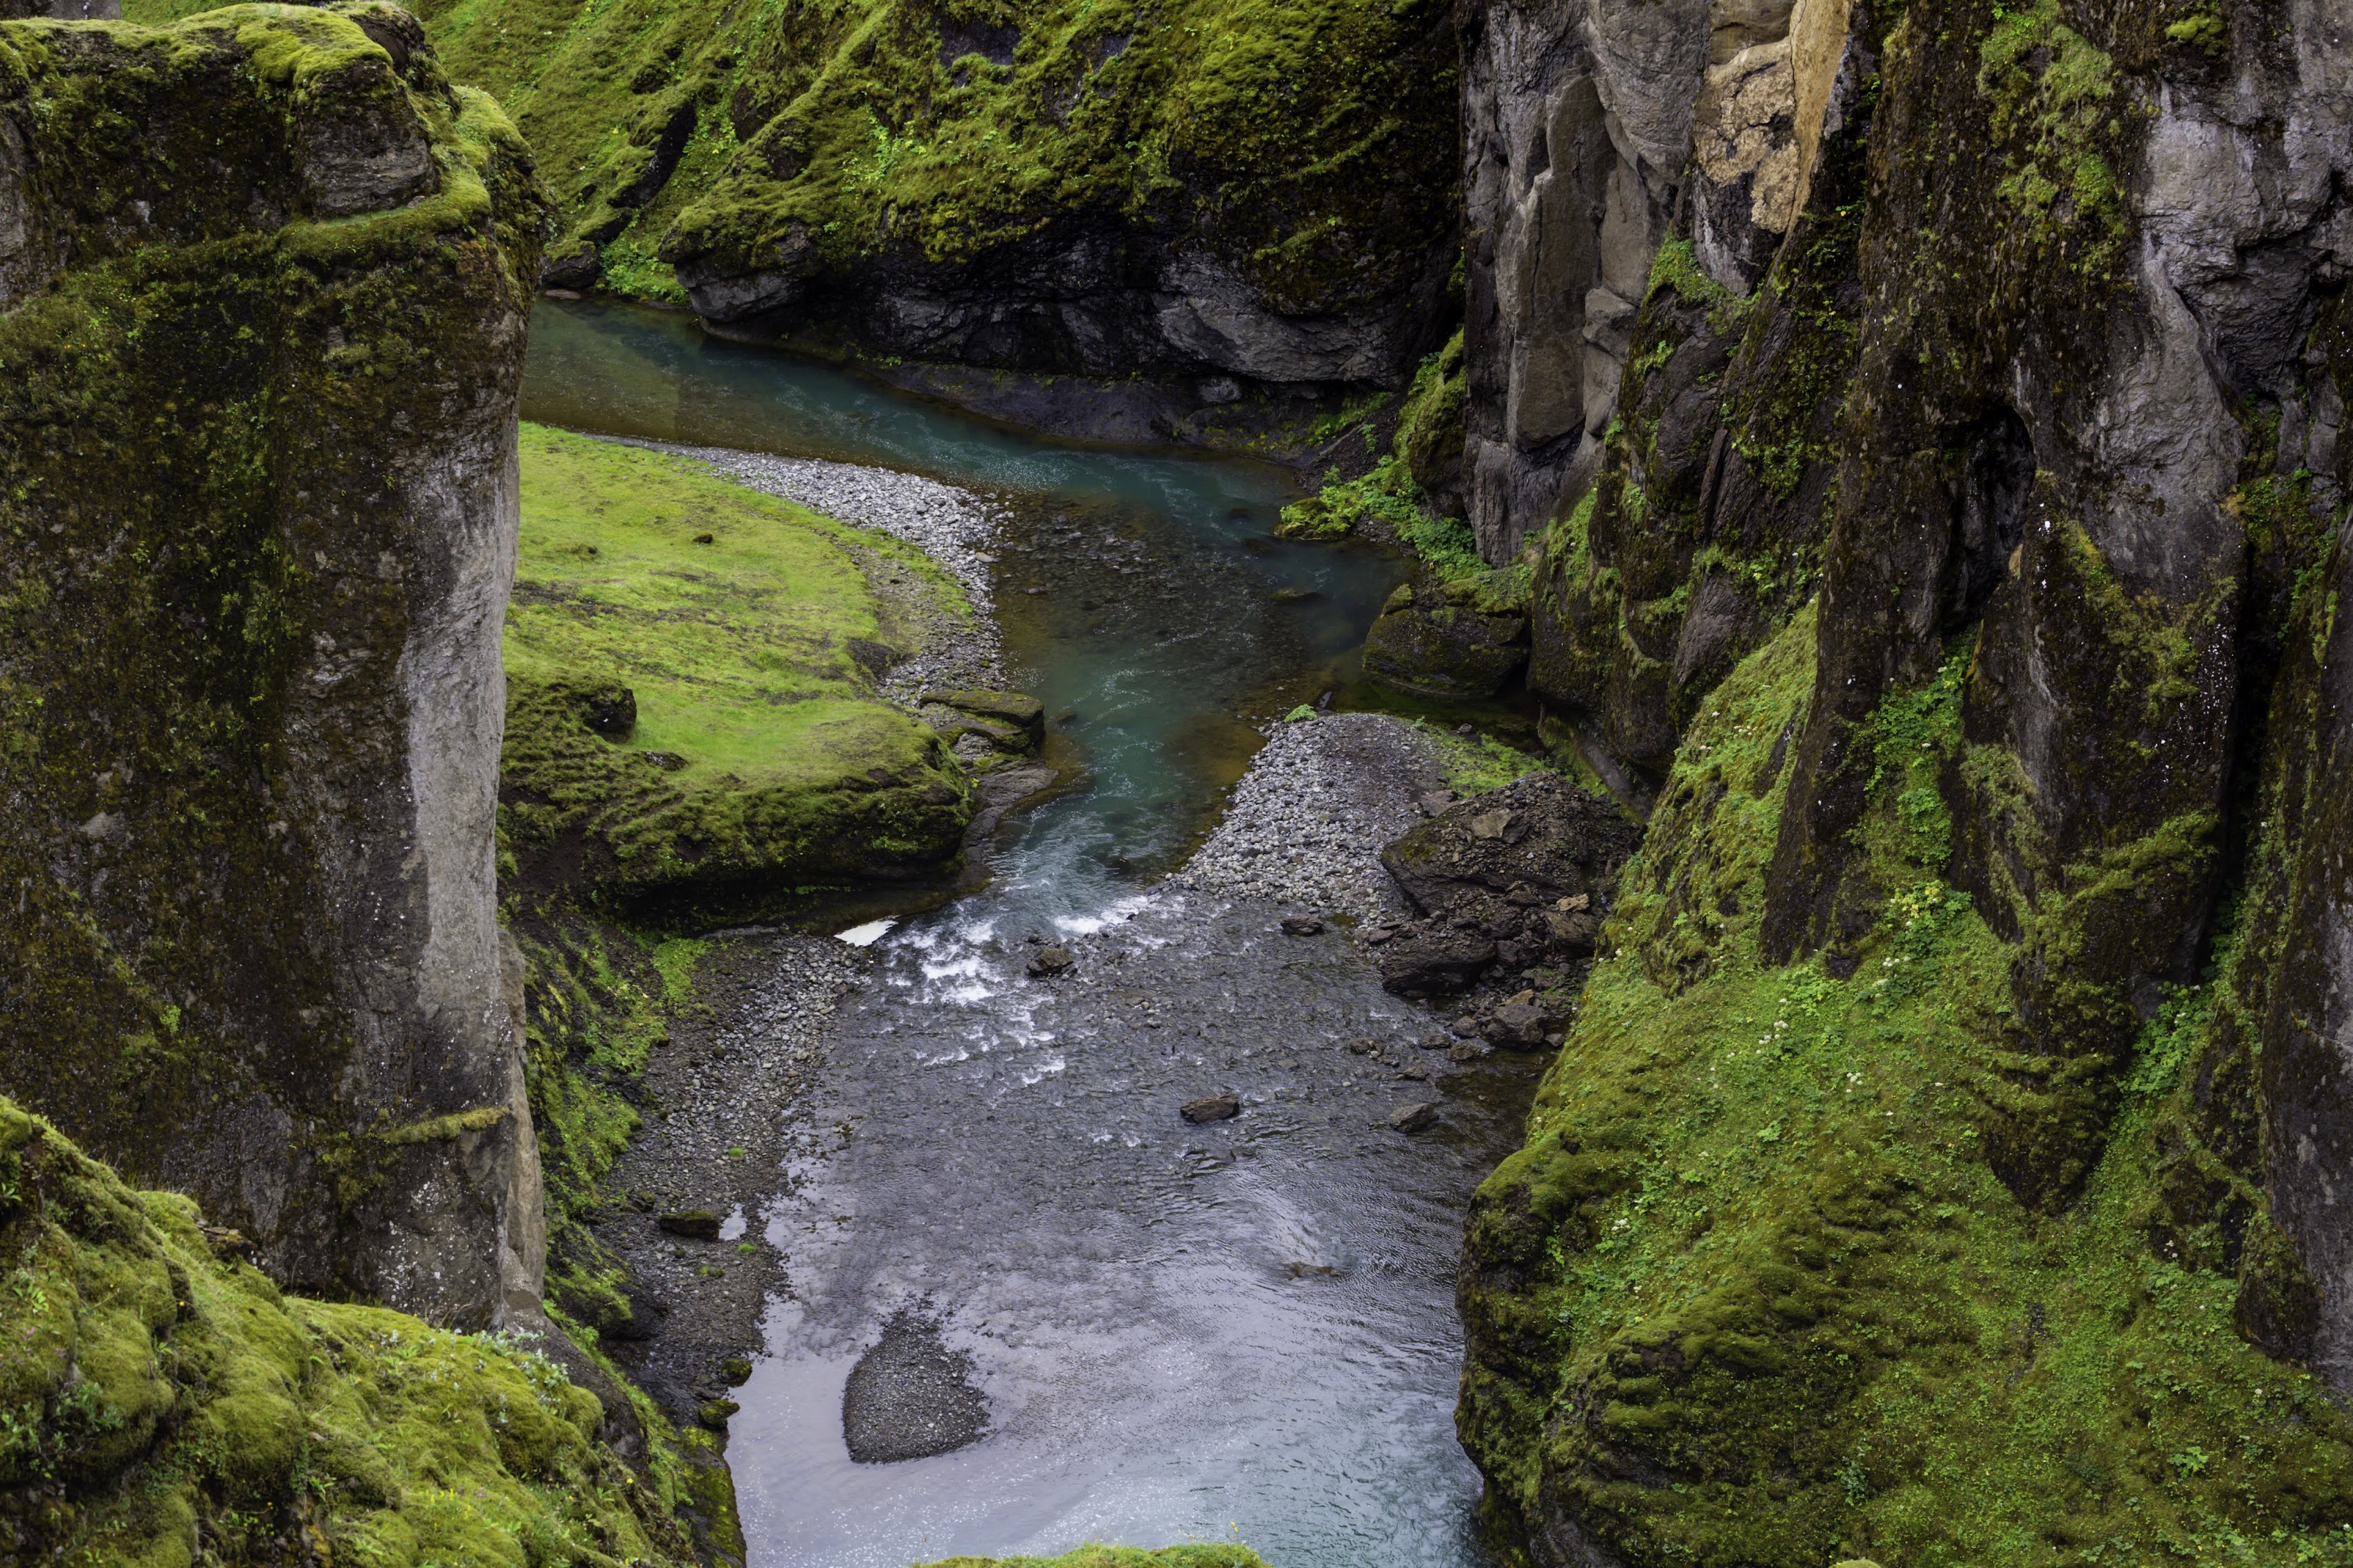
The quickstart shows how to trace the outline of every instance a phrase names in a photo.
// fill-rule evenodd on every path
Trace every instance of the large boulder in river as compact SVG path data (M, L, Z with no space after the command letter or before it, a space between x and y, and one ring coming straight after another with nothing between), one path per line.
M1366 672L1379 682L1414 694L1447 700L1477 700L1495 695L1527 659L1526 575L1517 571L1477 573L1448 582L1426 565L1417 567L1414 581L1397 589L1367 633L1362 658Z
M503 692L499 643L517 531L515 407L543 210L527 149L487 96L448 85L412 15L389 3L218 10L165 28L48 22L0 23L0 509L10 542L0 562L0 1086L139 1181L192 1193L284 1280L470 1326L535 1310L543 1242L534 1142L501 968L492 830Z

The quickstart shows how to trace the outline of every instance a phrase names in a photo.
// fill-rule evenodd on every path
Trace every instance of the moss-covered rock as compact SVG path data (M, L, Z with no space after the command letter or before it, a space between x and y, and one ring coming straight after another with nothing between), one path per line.
M188 1189L303 1289L395 1301L444 1321L480 1324L537 1289L528 1123L500 994L491 843L500 693L497 641L514 528L512 419L543 206L524 145L493 101L447 82L415 19L393 5L234 6L168 27L48 22L0 23L0 879L10 890L0 965L0 1084L141 1179Z
M495 0L419 8L453 70L497 92L554 170L568 232L554 248L576 285L591 244L608 288L684 300L733 331L818 331L846 335L871 352L1041 374L1206 377L1196 408L1226 405L1260 383L1401 382L1451 326L1448 277L1455 259L1453 47L1447 6L1431 0L1377 10L1325 0L1190 0L1170 11L1070 0L1027 5L823 0L753 9L665 0Z
M921 628L898 626L868 574L888 574L969 615L953 581L920 553L882 533L851 528L716 479L685 459L532 426L523 437L521 564L505 639L510 710L501 774L502 817L517 893L696 906L756 906L869 878L916 876L955 862L969 814L964 773L935 731L877 696L876 677L893 657L914 650Z
M1776 962L1758 941L1778 826L1794 802L1789 742L1816 690L1810 613L1740 666L1691 729L1603 936L1608 951L1531 1114L1528 1143L1484 1184L1474 1205L1460 1282L1470 1353L1459 1422L1465 1445L1492 1479L1491 1503L1538 1561L1810 1564L1851 1555L1920 1563L2091 1561L2094 1547L2139 1559L2232 1547L2254 1563L2340 1562L2353 1510L2353 1428L2324 1380L2250 1343L2233 1323L2297 1296L2293 1268L2248 1281L2266 1255L2251 1242L2240 1262L2151 1239L2153 1173L2181 1163L2179 1128L2229 1091L2198 1068L2217 992L2182 993L2142 1034L2118 1113L2067 1215L2046 1218L2001 1181L1981 1098L2010 1070L2011 946L1946 877L1952 831L1936 782L1961 752L1961 664L1883 700L1869 731L1877 771L1856 834L1889 898L1853 945L1854 965Z
M185 1196L132 1190L39 1120L0 1100L0 1244L11 1264L0 1289L0 1514L14 1563L170 1565L203 1561L353 1561L390 1565L456 1562L511 1565L694 1563L675 1511L686 1500L682 1469L665 1445L634 1470L600 1440L600 1403L524 1336L451 1333L399 1312L289 1296L239 1257L244 1239L205 1224Z

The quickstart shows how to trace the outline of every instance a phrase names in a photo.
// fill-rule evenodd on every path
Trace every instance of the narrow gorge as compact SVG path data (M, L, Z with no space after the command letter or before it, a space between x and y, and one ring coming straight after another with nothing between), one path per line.
M1865 1568L2353 1560L2353 821L2342 777L2353 647L2335 625L2353 516L2353 7L2328 0L0 0L0 1563L1171 1568Z

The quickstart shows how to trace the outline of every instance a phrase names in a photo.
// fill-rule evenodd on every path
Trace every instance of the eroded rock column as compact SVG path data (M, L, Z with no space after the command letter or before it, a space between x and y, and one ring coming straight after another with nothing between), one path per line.
M516 531L515 406L543 203L522 143L486 97L448 85L409 14L366 3L149 27L0 24L0 880L12 917L0 935L0 1085L137 1179L195 1194L211 1220L246 1233L278 1276L311 1292L374 1297L448 1323L477 1324L536 1309L542 1221L518 1045L501 986L492 823L504 693L498 650Z

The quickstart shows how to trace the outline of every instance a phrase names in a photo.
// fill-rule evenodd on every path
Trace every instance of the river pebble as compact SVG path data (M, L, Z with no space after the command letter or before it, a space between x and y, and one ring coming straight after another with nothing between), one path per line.
M724 1363L759 1342L758 1320L771 1296L784 1288L783 1260L765 1240L763 1208L791 1184L780 1175L794 1139L806 1137L807 1093L822 1068L837 1005L864 978L865 955L831 939L749 927L717 934L698 974L698 1005L671 1018L670 1040L653 1054L635 1090L645 1121L611 1172L607 1188L618 1200L594 1216L590 1227L600 1246L628 1264L636 1295L655 1311L635 1337L613 1339L606 1348L677 1420L691 1420L700 1406L725 1394ZM723 1227L706 1235L702 1226L663 1221L699 1211L720 1217Z
M1402 895L1378 859L1383 847L1424 818L1417 798L1443 782L1442 752L1409 721L1380 714L1332 714L1276 724L1234 793L1219 826L1174 880L1174 885L1236 898L1253 898L1314 913L1345 913L1363 920L1395 918L1408 912Z

